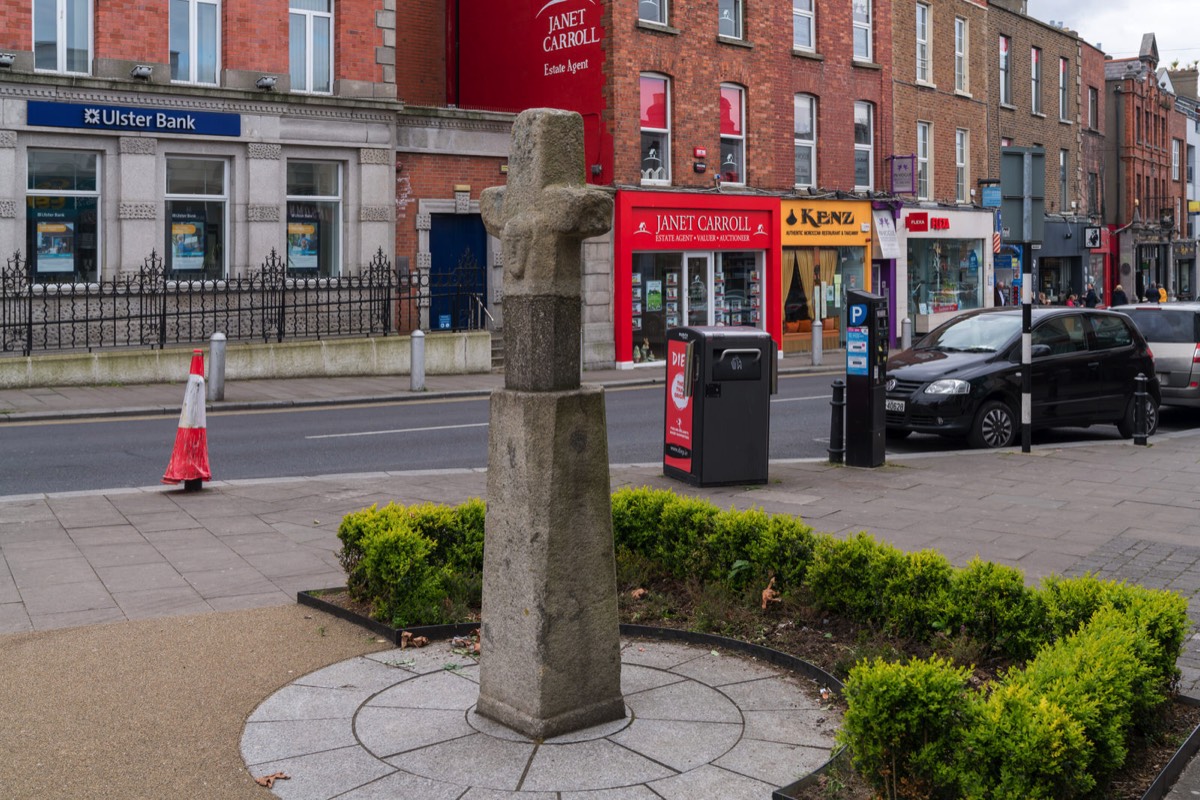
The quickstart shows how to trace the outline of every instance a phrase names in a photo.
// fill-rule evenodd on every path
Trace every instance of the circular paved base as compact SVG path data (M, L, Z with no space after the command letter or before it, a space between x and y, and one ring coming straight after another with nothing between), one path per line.
M290 779L275 782L273 791L282 798L412 798L416 800L471 798L538 800L607 800L712 797L761 800L817 768L829 758L841 714L821 701L819 687L803 677L745 657L671 642L628 639L622 642L622 688L628 713L625 719L537 742L476 714L478 661L452 653L448 642L436 642L423 649L392 650L342 662L302 677L265 700L248 719L241 742L242 755L254 777L284 772Z

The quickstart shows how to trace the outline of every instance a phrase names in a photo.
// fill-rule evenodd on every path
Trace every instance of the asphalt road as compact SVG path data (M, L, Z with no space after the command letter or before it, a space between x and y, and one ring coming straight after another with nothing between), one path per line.
M379 471L486 467L488 403L487 397L447 401L426 401L302 410L209 414L207 426L210 460L216 479L237 479ZM169 458L176 431L176 417L112 418L42 424L4 424L0 429L0 495L137 487L158 484ZM771 401L770 454L771 459L827 458L831 376L783 376ZM661 463L664 396L663 386L607 390L606 397L610 463ZM1036 433L1035 445L1117 438L1116 427L1107 426ZM888 443L888 454L920 453L962 448L961 442L916 434L905 441ZM1200 412L1163 410L1163 431L1200 424Z
M416 470L485 467L487 460L487 397L446 401L422 401L316 409L208 414L207 422L210 462L216 479L237 479L394 470ZM160 481L176 434L177 417L148 418L110 418L37 424L6 424L0 427L0 495L149 486ZM773 458L824 457L828 434L830 377L799 376L780 379L780 393L772 399L771 454ZM607 390L605 398L611 463L661 462L664 394L663 386Z

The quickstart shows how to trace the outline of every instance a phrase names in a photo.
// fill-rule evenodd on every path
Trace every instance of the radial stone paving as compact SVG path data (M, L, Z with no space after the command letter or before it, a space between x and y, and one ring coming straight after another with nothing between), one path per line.
M421 649L392 650L341 662L298 679L264 701L249 718L242 737L242 755L254 777L284 772L290 779L276 781L272 790L281 798L411 798L415 800L586 800L718 797L729 800L770 798L772 791L812 772L830 757L841 714L821 701L819 687L805 678L749 658L699 647L651 640L623 640L621 684L627 713L624 719L538 742L477 715L478 663L453 652L445 641Z

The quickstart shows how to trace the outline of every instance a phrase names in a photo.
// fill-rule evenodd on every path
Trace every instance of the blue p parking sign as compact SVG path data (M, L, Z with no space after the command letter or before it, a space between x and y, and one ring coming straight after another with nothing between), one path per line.
M867 316L867 304L853 304L848 307L849 326L861 326L866 322Z

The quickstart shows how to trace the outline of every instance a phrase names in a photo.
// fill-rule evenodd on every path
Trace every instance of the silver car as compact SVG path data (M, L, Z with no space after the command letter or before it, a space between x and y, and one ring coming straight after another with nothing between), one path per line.
M1200 407L1200 302L1172 302L1168 303L1144 303L1116 306L1111 309L1126 314L1133 320L1151 347L1160 384L1162 405Z

